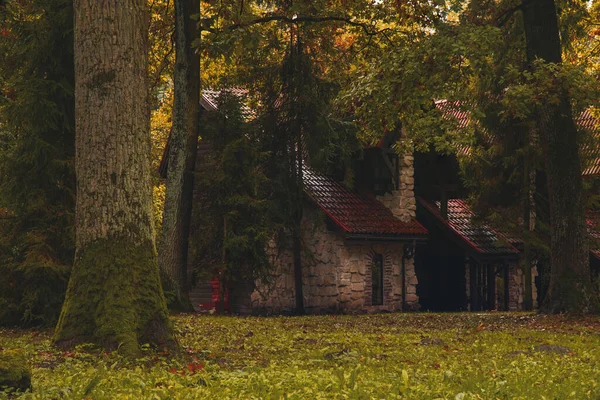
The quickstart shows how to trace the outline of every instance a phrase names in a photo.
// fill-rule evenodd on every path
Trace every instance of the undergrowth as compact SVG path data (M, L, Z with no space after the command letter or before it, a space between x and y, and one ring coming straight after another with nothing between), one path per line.
M596 317L574 318L515 313L467 314L397 314L350 316L272 317L223 317L200 315L180 315L173 318L181 352L177 354L144 346L144 357L134 362L89 346L81 346L70 352L59 351L50 345L51 332L27 330L0 330L0 349L22 349L33 370L33 392L20 395L24 399L281 399L396 399L600 399L600 319ZM10 395L0 392L0 400Z

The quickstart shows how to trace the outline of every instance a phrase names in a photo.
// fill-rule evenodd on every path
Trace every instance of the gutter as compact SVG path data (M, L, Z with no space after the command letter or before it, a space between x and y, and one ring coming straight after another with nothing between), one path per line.
M346 234L344 239L348 242L380 243L385 242L389 242L412 243L416 242L419 243L425 243L428 239L427 234L419 235L411 234L413 235L391 236L380 235L366 234Z

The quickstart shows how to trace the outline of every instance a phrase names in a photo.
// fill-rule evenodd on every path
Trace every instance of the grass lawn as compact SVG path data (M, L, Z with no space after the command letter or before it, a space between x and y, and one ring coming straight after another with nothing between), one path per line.
M0 330L0 349L23 349L33 369L33 393L25 393L21 398L60 399L64 398L91 399L281 399L313 399L318 398L351 399L600 399L600 317L573 319L562 316L549 317L522 313L388 314L355 316L259 317L222 317L199 315L181 315L172 317L182 350L178 355L146 349L143 358L135 362L128 362L117 355L81 347L72 352L63 352L50 347L50 332L27 330ZM0 392L0 399L7 398L7 394Z

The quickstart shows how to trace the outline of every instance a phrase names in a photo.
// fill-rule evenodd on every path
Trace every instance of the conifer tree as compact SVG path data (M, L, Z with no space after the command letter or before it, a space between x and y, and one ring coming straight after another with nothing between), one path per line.
M66 0L28 1L7 1L0 9L0 276L0 323L54 326L58 317L63 300L74 254L74 236L73 231L75 200L74 158L73 39L72 31L73 19L72 1Z
M194 264L200 266L195 272L197 279L211 279L218 275L220 282L220 298L218 311L223 312L224 298L228 288L233 287L232 294L245 295L243 288L245 284L268 280L271 264L267 253L268 242L272 237L274 230L268 211L271 203L267 197L270 184L264 173L264 163L266 155L260 148L260 131L257 124L247 120L248 115L243 115L240 109L240 98L224 89L218 99L218 110L204 113L202 120L203 130L202 140L210 147L210 153L204 154L196 175L198 194L194 206L191 242L194 256Z

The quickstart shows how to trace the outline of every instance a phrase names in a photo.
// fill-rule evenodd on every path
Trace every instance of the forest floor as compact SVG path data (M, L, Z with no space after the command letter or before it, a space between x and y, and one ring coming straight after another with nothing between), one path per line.
M134 362L83 345L68 353L53 348L50 343L50 331L0 329L0 349L22 349L31 365L33 374L33 391L16 398L61 399L65 398L90 399L315 399L320 398L345 399L600 399L600 317L572 318L561 316L544 316L527 313L493 313L431 314L427 313L348 316L269 317L224 317L204 315L180 315L172 317L181 348L178 354L144 347L143 357ZM0 399L7 398L8 394L0 392Z

